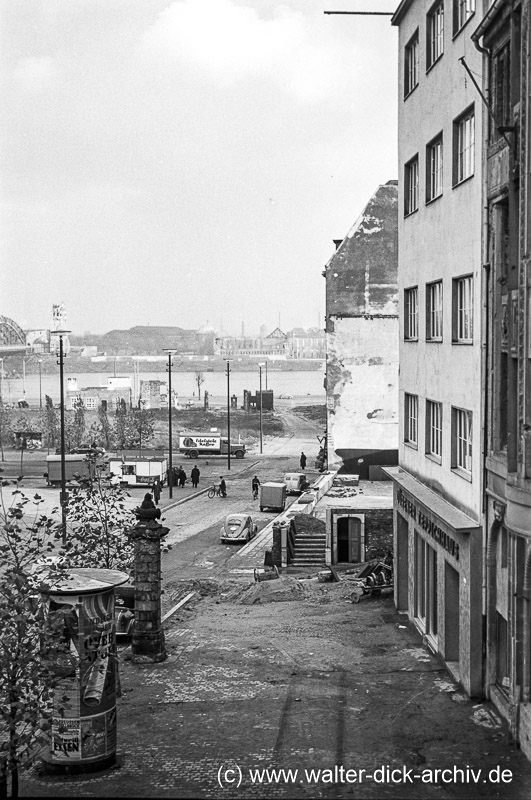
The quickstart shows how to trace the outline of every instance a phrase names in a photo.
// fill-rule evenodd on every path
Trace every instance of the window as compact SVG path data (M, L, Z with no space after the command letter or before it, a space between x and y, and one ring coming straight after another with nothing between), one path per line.
M412 287L404 291L404 315L405 327L404 338L408 340L418 340L418 287Z
M404 80L404 96L407 96L418 84L418 62L419 42L418 29L406 46L405 50L404 71L405 69Z
M405 422L404 441L409 444L416 446L418 442L418 396L405 393Z
M473 108L468 110L465 114L454 122L453 130L454 148L454 166L453 183L454 185L470 177L474 174L475 136L475 119Z
M426 201L428 202L442 195L442 175L443 149L442 134L441 134L426 146Z
M475 0L453 0L453 31L454 35L459 32L459 31L472 16L475 11Z
M472 412L462 409L456 408L452 408L452 467L470 473L472 469Z
M490 63L489 85L490 105L492 113L489 117L489 138L491 142L500 138L501 134L500 127L511 125L510 102L511 87L510 82L510 53L509 42L492 56Z
M473 301L472 294L473 280L472 276L465 276L453 280L453 341L461 343L471 343L473 338L472 319Z
M438 2L427 15L427 70L440 58L443 53L444 25L444 9L443 2Z
M427 285L426 294L426 326L427 324L426 337L428 341L442 341L443 333L442 323L443 319L443 308L442 301L443 297L442 290L442 281L438 281Z
M86 409L93 409L97 408L97 398L88 396L84 398L84 404Z
M419 621L426 634L437 635L437 553L415 530L415 550L414 554L415 562L415 616Z
M426 453L440 461L442 455L442 403L426 400Z
M418 155L405 165L405 175L404 186L405 190L404 203L404 213L406 216L412 213L418 209L419 180L418 167Z

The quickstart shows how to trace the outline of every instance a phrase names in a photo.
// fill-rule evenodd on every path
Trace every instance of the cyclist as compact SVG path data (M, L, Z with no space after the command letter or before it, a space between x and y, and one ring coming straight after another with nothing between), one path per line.
M253 499L257 499L259 491L260 483L260 482L257 476L255 475L252 479L252 489Z
M226 488L226 484L224 479L222 475L220 478L219 492L222 497L226 497L227 495Z

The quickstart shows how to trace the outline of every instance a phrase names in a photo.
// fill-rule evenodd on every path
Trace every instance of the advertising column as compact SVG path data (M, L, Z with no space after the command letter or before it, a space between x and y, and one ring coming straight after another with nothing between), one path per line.
M53 772L68 771L87 771L104 768L114 763L116 754L117 730L116 714L117 668L115 632L114 587L128 581L127 574L112 570L75 569L65 580L49 589L48 605L50 617L58 623L57 648L53 654L56 677L54 688L51 739L49 750L43 757L45 770Z

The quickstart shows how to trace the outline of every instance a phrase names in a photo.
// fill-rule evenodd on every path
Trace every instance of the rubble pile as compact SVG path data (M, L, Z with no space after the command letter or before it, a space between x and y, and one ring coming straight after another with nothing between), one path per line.
M247 605L262 604L274 602L283 602L304 599L308 591L307 587L302 583L296 579L288 576L282 576L279 579L254 583L243 589L238 598L233 598L233 601L239 604Z

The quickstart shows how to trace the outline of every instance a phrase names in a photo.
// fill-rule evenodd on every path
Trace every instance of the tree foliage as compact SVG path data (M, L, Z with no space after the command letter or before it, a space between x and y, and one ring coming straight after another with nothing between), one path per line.
M64 548L64 555L71 567L88 567L113 569L131 572L133 564L134 548L127 535L128 531L135 523L134 513L126 507L125 499L128 495L120 485L112 485L104 474L102 465L97 463L96 457L90 456L91 465L89 478L78 478L79 486L72 490L68 508L68 523L67 542Z
M36 494L31 500L17 488L12 492L12 502L6 503L5 494L9 481L3 481L0 493L0 778L0 793L6 795L9 775L11 779L11 796L18 796L18 769L26 764L34 746L51 726L52 700L55 671L50 655L53 651L57 655L57 633L55 621L50 619L46 612L46 601L40 591L44 582L53 582L62 572L61 564L46 558L53 550L55 521L39 513L40 497Z

